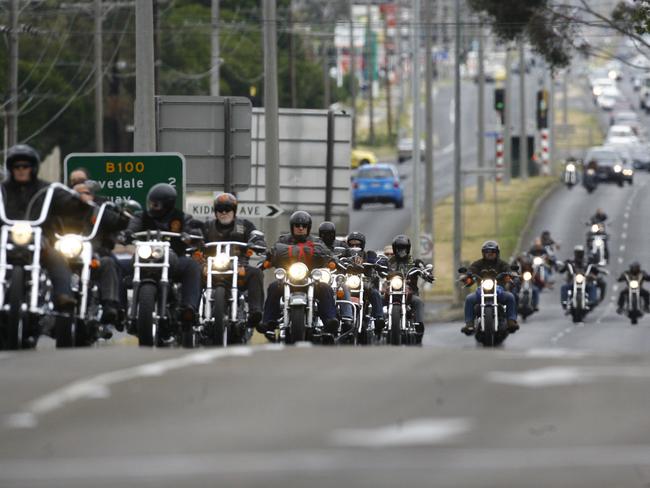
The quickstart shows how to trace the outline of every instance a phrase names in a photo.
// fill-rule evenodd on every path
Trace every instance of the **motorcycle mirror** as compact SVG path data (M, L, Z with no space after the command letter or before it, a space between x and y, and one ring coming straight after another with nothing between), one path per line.
M426 267L427 270L432 270L433 268L433 264L427 264Z
M255 230L251 231L251 236L252 236L259 238L263 238L264 237L264 233L262 231L258 230Z
M462 267L458 268L458 273L459 273L463 274L467 272L467 268L465 267Z

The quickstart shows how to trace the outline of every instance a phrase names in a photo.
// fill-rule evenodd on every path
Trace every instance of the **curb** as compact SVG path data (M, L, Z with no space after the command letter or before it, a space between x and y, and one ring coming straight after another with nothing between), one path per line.
M522 246L525 238L529 233L538 210L539 206L547 200L553 193L557 191L563 186L560 181L553 184L538 197L533 204L529 212L529 217L522 230L515 246L515 255L516 255L522 252Z

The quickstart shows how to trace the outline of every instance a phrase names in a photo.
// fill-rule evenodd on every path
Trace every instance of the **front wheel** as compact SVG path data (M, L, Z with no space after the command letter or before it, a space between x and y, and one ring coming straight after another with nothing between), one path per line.
M391 313L391 327L389 333L390 345L401 345L401 306L393 306Z
M10 283L7 296L9 307L7 319L2 331L4 346L7 349L13 350L20 349L23 342L24 318L21 310L25 291L25 270L20 266L15 266L11 273Z
M137 314L137 325L136 329L140 346L153 347L157 338L157 325L154 319L154 312L156 308L157 286L151 283L142 283L140 286L137 301L138 305Z
M226 315L227 311L226 302L226 290L222 287L217 287L213 292L212 316L213 322L209 334L211 344L217 346L227 346L227 335L228 331L226 321Z
M486 307L483 313L483 330L480 334L480 342L486 347L494 347L497 345L495 327L495 322L499 318L494 316L494 311L493 307ZM478 339L478 332L477 337Z
M306 339L305 314L305 307L295 307L290 309L289 315L290 325L287 337L287 343L291 344L295 344L296 342L305 341Z

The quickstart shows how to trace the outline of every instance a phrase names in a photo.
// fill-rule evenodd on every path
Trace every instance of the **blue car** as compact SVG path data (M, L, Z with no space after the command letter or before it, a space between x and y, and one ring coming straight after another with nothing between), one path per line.
M377 164L370 166L364 166L359 169L353 181L352 190L353 206L355 210L361 209L364 203L393 203L396 208L403 208L403 191L400 182L399 175L396 169L393 165L385 164Z

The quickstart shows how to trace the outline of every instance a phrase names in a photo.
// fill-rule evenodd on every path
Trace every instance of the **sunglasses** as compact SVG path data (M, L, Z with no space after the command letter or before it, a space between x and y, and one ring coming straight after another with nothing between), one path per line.
M217 206L214 210L218 213L227 213L234 210L232 207L221 206Z
M297 224L293 224L293 227L302 228L308 228L308 224L304 224L298 223Z
M31 165L29 164L16 164L11 168L16 169L26 169L31 168Z

